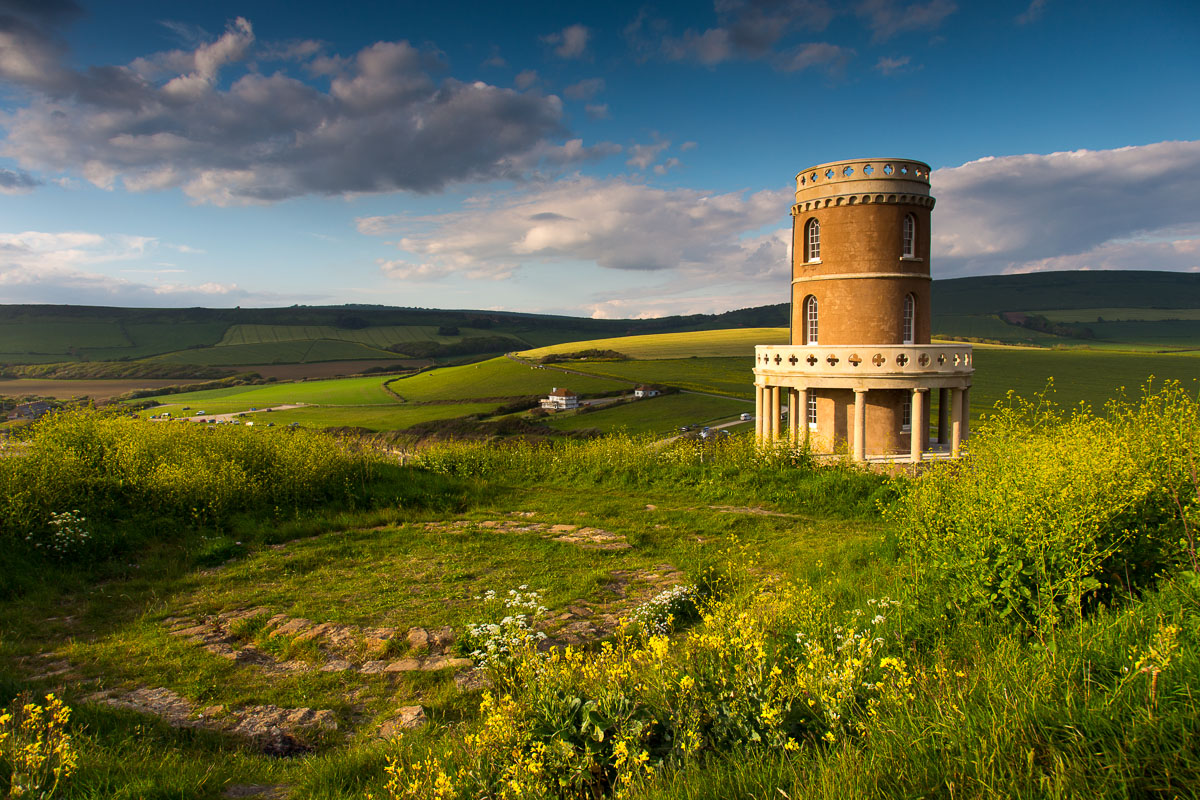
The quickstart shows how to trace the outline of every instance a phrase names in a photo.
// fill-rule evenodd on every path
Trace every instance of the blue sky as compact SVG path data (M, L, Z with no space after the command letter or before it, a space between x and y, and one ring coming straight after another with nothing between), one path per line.
M916 157L934 166L934 275L944 277L1053 269L1200 269L1200 5L1190 0L1144 2L892 0L718 0L714 3L367 3L0 0L0 301L155 306L365 303L448 308L488 308L617 317L718 311L787 300L790 197L796 172L823 161L863 157Z

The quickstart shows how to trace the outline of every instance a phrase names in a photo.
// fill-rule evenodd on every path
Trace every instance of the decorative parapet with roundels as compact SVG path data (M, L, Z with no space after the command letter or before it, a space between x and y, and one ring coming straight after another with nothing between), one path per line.
M930 180L930 167L922 162L902 159L858 159L826 163L810 168L796 175L796 202L792 209L793 214L833 206L864 204L899 203L932 207L936 201L929 196Z
M884 387L896 381L914 382L929 386L954 386L964 382L968 385L973 371L973 351L970 345L938 345L927 344L897 346L863 345L828 347L823 346L761 345L756 347L754 373L762 384L788 386L794 384L815 387Z

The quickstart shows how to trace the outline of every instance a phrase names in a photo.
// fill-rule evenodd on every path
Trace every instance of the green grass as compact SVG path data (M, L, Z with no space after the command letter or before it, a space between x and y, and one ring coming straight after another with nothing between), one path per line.
M158 360L174 363L210 366L229 366L263 364L285 364L330 361L385 359L396 360L400 355L355 342L328 340L293 340L275 342L222 346L182 350L159 356Z
M85 321L66 318L40 318L0 324L0 363L51 363L59 361L137 359L191 347L215 344L228 326L223 323L197 323L182 321L175 323L123 323L119 321Z
M737 357L720 357L604 362L572 362L568 368L594 375L606 376L641 383L665 384L695 391L707 392L749 399L753 399L753 355Z
M371 405L392 404L400 402L384 388L383 384L388 380L388 376L372 376L286 383L240 386L170 395L154 398L173 405L193 405L216 401L233 404L247 408L296 403L343 405Z
M402 429L424 422L490 412L496 408L496 404L480 403L461 403L463 404L411 405L404 404L384 407L345 406L341 407L324 406L320 407L281 410L267 414L248 415L245 419L255 421L256 426L271 422L280 425L295 422L303 426L320 428L333 427L356 427L376 431L386 431Z
M1100 318L1107 322L1126 321L1200 320L1200 308L1141 308L1110 307L1106 308L1070 309L1029 312L1039 314L1054 322L1096 323Z
M933 334L935 338L941 336L967 337L978 339L989 339L1014 344L1033 344L1045 346L1066 342L1071 343L1075 341L1010 324L1002 320L996 315L969 315L935 314L933 318Z
M438 334L438 326L409 325L405 326L375 326L359 329L344 329L331 326L311 325L267 325L239 324L230 327L220 342L220 346L232 346L314 340L325 340L357 343L378 349L386 349L390 346L410 342L427 342L450 343L460 341L464 338L499 335L491 331L460 326L458 335L446 336ZM513 347L525 345L519 340L513 338Z
M641 335L616 338L598 339L560 344L524 351L521 356L534 359L555 353L568 353L590 349L614 350L636 359L669 359L717 356L753 355L755 344L782 344L788 341L788 331L784 328L747 328L706 331Z
M566 387L580 394L608 392L629 387L629 383L587 376L565 374L548 368L538 369L501 356L475 364L437 369L394 380L389 385L390 389L408 401L421 402L468 400L475 398L510 397L547 394L555 387Z
M548 418L547 423L553 428L566 431L593 428L605 431L624 430L632 434L648 434L665 435L678 433L681 426L687 424L702 424L733 418L745 411L753 412L753 406L743 401L686 393L681 393L640 400L588 413L558 413Z

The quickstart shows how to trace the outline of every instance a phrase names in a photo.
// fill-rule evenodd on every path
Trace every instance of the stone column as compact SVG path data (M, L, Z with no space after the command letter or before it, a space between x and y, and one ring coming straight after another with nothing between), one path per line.
M924 406L925 389L913 389L911 402L910 447L910 458L913 463L919 463L922 459L924 431L928 429L928 415Z
M962 413L963 417L961 439L965 442L969 437L970 409L969 402L970 387L968 386L962 390Z
M800 433L799 445L807 446L809 441L808 402L808 389L805 387L797 391L797 403L798 411L796 412Z
M866 460L866 446L865 442L866 432L866 424L865 397L868 389L854 389L855 396L854 419L853 460L857 462L862 462Z
M763 438L764 402L764 387L757 385L755 387L755 439L760 442Z
M962 408L963 390L955 388L951 390L952 397L951 404L952 423L951 424L951 456L958 459L960 452L962 425Z
M937 439L939 445L945 445L948 440L949 431L950 403L950 390L947 388L940 388L938 402L938 416Z
M792 387L789 391L789 402L788 406L789 424L789 441L794 446L799 445L799 426L800 422L799 399L800 391Z
M769 437L771 441L778 441L781 433L781 387L773 385L770 389L770 410Z

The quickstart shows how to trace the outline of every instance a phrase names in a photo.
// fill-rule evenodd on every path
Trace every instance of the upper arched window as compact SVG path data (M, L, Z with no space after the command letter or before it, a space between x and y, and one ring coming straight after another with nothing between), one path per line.
M814 262L820 260L820 226L818 220L814 219L810 219L805 225L804 248L805 262Z
M902 257L909 258L915 258L916 225L915 216L912 214L907 214L904 218L903 225L902 248Z
M804 340L807 345L814 345L818 344L818 305L817 300L814 296L810 295L805 298L803 305L803 320Z
M910 293L905 296L903 307L903 321L902 344L914 344L915 318L915 297Z

